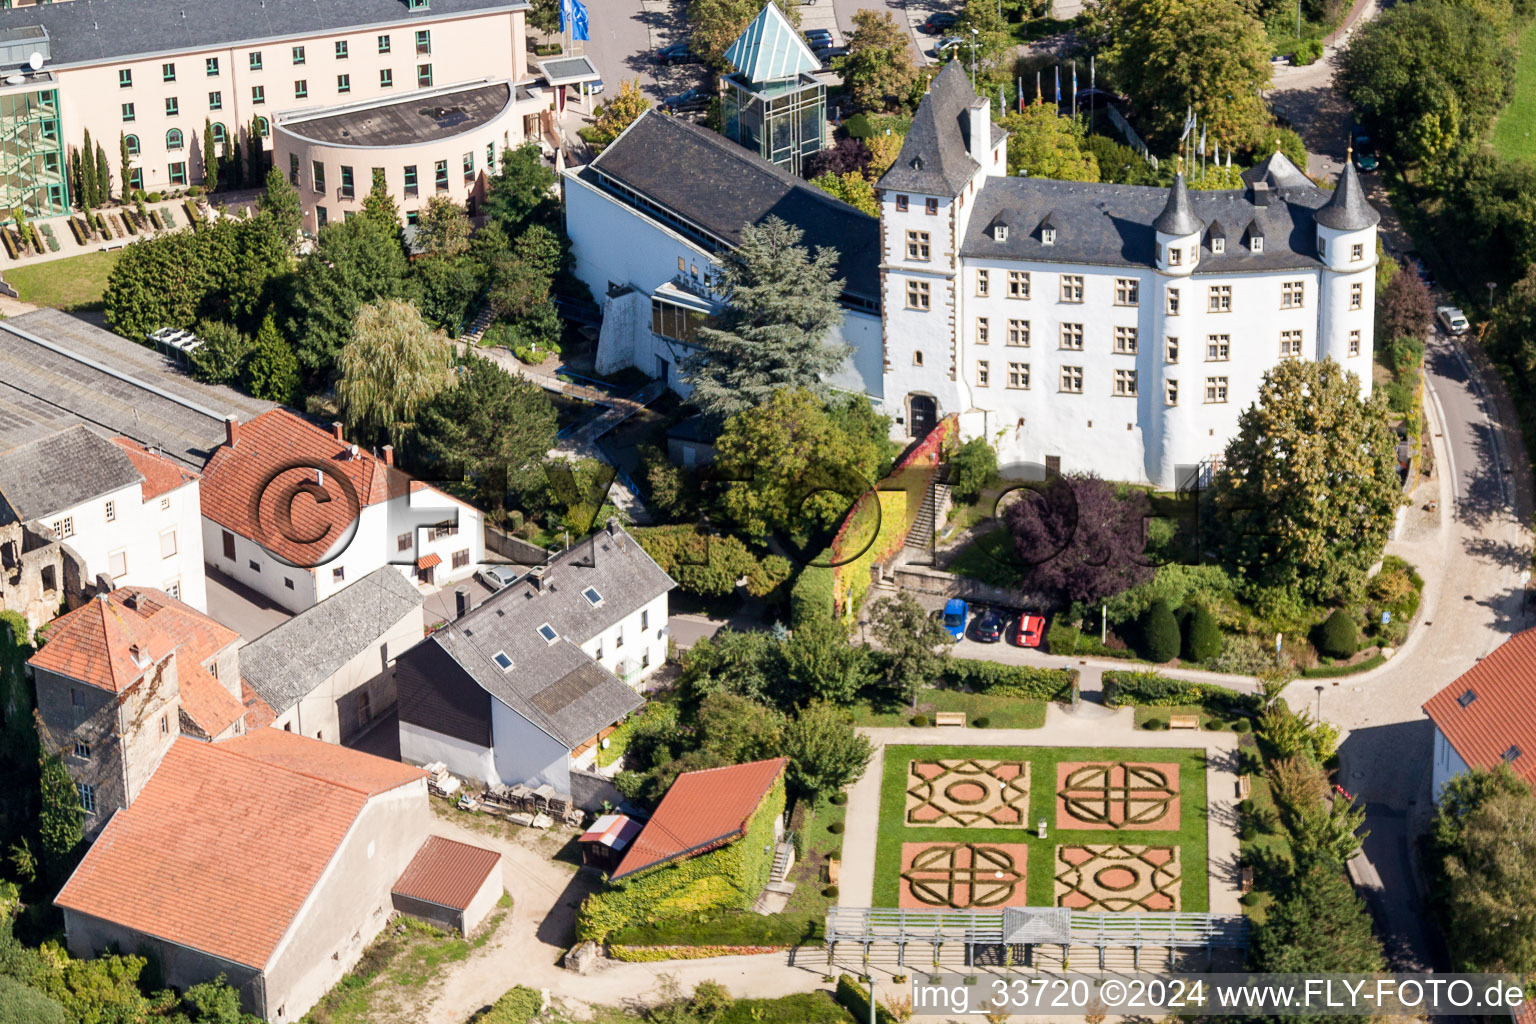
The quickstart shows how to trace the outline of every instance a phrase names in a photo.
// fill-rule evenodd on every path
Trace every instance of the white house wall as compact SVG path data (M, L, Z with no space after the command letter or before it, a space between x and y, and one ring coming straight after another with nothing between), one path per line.
M497 785L503 781L497 774L494 755L490 749L401 720L399 725L401 760L418 766L442 761L455 776Z
M1440 730L1436 728L1434 736L1434 746L1432 770L1432 795L1437 801L1446 783L1452 779L1470 770L1469 766L1459 754Z
M146 502L141 499L141 484L136 483L40 519L47 527L57 527L63 541L85 560L91 582L99 575L111 575L112 555L121 553L124 573L113 578L114 586L145 586L179 593L180 599L202 612L207 610L198 483L194 481ZM167 557L162 554L162 535L174 534L174 553ZM115 517L109 521L106 512L109 501ZM63 537L66 517L72 533Z
M666 660L668 639L668 595L663 593L642 608L636 610L619 622L579 645L583 652L619 677L624 678L619 666L627 659L644 666L625 681L638 690L644 680L656 672ZM644 655L648 655L648 664L644 664ZM642 620L647 626L641 629Z
M493 697L491 702L493 746L495 769L500 781L510 784L522 783L531 787L547 783L562 795L571 793L569 772L570 750Z

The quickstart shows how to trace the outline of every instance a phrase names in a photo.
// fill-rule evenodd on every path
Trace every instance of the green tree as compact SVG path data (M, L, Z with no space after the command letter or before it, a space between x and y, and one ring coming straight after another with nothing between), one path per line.
M96 172L95 151L89 130L85 129L83 143L80 150L81 172L81 183L86 206L93 208L101 206L101 199Z
M1258 971L1285 973L1374 973L1386 969L1381 945L1373 933L1370 914L1346 877L1341 862L1322 857L1299 866L1296 876L1268 911L1264 920L1256 927L1250 954L1251 965ZM1319 1024L1336 1018L1320 1016L1297 1018L1313 1024Z
M1119 86L1136 104L1141 131L1157 149L1174 150L1188 110L1193 108L1224 150L1255 148L1271 120L1259 92L1271 82L1270 52L1263 25L1240 5L1226 0L1103 0L1095 9L1090 33L1101 47L1100 57Z
M199 320L194 332L202 344L191 356L191 370L195 378L206 383L234 385L243 381L246 364L253 349L253 340L233 325L222 321Z
M860 171L850 171L840 174L828 172L811 179L810 183L838 199L873 217L879 217L879 205L872 182Z
M868 437L841 428L818 399L805 389L783 389L773 394L763 406L738 413L727 420L716 445L715 466L724 485L718 504L719 515L749 537L764 538L776 531L800 541L837 526L857 498L875 486L886 450L885 446Z
M783 657L784 641L772 633L761 630L739 631L727 628L719 631L711 638L702 639L681 656L677 692L684 710L695 708L712 692L728 692L788 707L792 702L784 698L788 688Z
M1153 603L1146 612L1140 624L1143 652L1149 660L1160 663L1171 660L1178 655L1180 646L1179 627L1167 602L1159 601Z
M432 196L419 214L417 237L418 247L428 254L445 257L453 257L468 251L473 228L464 207L443 196Z
M700 749L716 756L720 764L736 764L776 756L783 744L784 716L773 708L744 696L718 690L705 697L694 715L693 723Z
M292 347L279 331L273 318L270 314L263 321L256 335L245 369L245 386L254 397L286 404L295 402L299 394L300 377L298 360Z
M529 27L545 34L556 33L559 29L559 13L558 0L532 0L526 19Z
M260 1024L260 1018L241 1012L239 992L225 982L225 976L221 974L216 979L190 986L183 995L183 1004L195 1024Z
M61 880L73 865L74 854L83 839L84 814L77 788L59 757L47 754L41 761L41 810L38 821L39 848L44 868L51 879Z
M1325 655L1336 658L1346 658L1352 656L1359 648L1359 628L1354 617L1343 609L1334 609L1318 629L1318 649Z
M1013 79L1013 53L1015 44L1007 23L1000 14L995 0L965 0L959 19L952 31L955 36L975 42L976 88L986 98L1001 85L1010 84ZM972 47L968 42L952 52L969 69L972 56Z
M205 117L205 123L202 140L202 151L204 170L204 185L210 192L218 187L219 165L219 159L211 119Z
M265 174L265 163L263 135L261 128L261 117L254 117L247 131L248 154L247 163L247 175L250 180L255 180Z
M120 161L120 171L123 195L125 204L128 198L132 167L132 156L125 132L120 132L120 145L119 149Z
M784 666L789 689L797 703L806 704L821 701L843 707L851 705L862 688L874 679L874 669L868 648L851 644L847 628L839 620L817 619L802 624L796 628L790 641L783 646Z
M1531 264L1524 275L1506 294L1496 309L1491 334L1492 344L1499 353L1526 375L1536 372L1536 264Z
M937 681L945 658L956 639L909 594L904 591L879 603L871 615L870 624L885 659L885 683L916 708L921 689Z
M0 1024L70 1024L64 1008L60 1003L41 991L5 975L0 975Z
M75 205L82 210L88 206L84 185L84 179L79 150L71 145L69 149L68 164L70 192L73 197Z
M759 224L743 228L740 245L724 258L723 282L728 292L727 302L714 325L699 328L696 339L702 351L684 362L685 377L694 386L693 401L706 411L725 415L763 404L773 393L785 387L824 392L823 378L840 368L850 348L826 342L827 335L841 323L842 311L837 301L845 282L834 277L837 251L819 247L814 256L801 245L803 231L771 215Z
M383 228L373 217L361 216L341 222L332 222L319 231L314 252L299 264L293 300L296 316L290 332L298 339L297 354L303 367L311 373L328 374L337 355L350 338L357 312L365 303L403 296L408 268L404 253L398 239L398 228Z
M918 73L911 55L907 31L896 24L891 12L861 9L853 13L854 30L847 40L848 55L834 60L834 66L842 75L845 90L857 109L863 111L901 110L911 95Z
M1443 902L1448 916L1448 933L1462 969L1525 973L1536 967L1536 796L1499 781L1459 820L1459 836L1444 856L1443 871L1446 882Z
M639 79L625 79L620 82L618 92L602 106L601 112L592 125L580 134L598 152L611 143L632 123L651 107L651 102L643 95Z
M302 223L302 207L298 191L281 171L274 168L267 172L264 182L264 191L258 202L259 214L264 218L263 227L271 233L275 244L291 255L297 249Z
M636 538L649 555L675 580L680 588L696 595L712 597L726 596L735 593L737 581L753 572L758 560L740 539L732 536L711 534L690 524L644 528L635 532Z
M813 703L800 712L784 729L782 751L789 759L787 778L789 788L798 796L814 800L841 790L861 777L873 754L873 748L869 740L856 732L846 711L828 703Z
M410 275L419 297L418 304L422 314L430 323L456 334L482 290L481 268L467 255L450 258L427 255L414 259L410 265Z
M999 480L997 453L985 437L978 436L959 445L948 455L946 461L949 468L949 486L954 499L962 504L977 501L984 489L995 484Z
M103 299L106 321L118 334L137 340L149 332L166 326L189 327L196 321L213 294L221 292L229 280L238 246L234 242L237 225L219 222L200 232L180 232L144 239L126 247L110 271Z
M1060 115L1054 103L1035 103L1026 106L1023 111L1011 111L1000 119L1000 125L1011 133L1008 143L1008 173L1012 176L1027 175L1031 177L1090 182L1099 182L1100 174L1097 159L1087 148L1087 134L1084 122Z
M767 0L689 0L687 11L692 30L690 44L691 50L708 64L723 67L723 53L765 6ZM799 5L787 1L776 4L791 25L798 28L800 21Z
M551 220L558 206L552 192L557 179L552 169L545 166L541 149L536 142L529 141L518 147L503 149L501 172L490 180L485 209L488 219L499 224L509 238L516 238L531 222Z
M99 199L104 204L110 200L111 178L110 168L106 153L101 144L97 143L95 151L95 173ZM123 193L126 197L126 185Z
M1187 614L1184 619L1184 633L1183 656L1190 661L1207 661L1217 656L1223 648L1223 638L1214 616L1205 605L1196 603L1187 607Z
M383 174L373 176L369 193L364 198L361 210L361 218L369 221L382 230L391 233L392 237L398 237L400 232L400 215L398 205L388 187Z
M560 237L553 230L541 224L533 224L526 228L512 244L513 257L551 283L560 270L565 255Z
M556 413L550 400L538 385L507 373L488 360L468 353L456 377L456 383L438 394L417 416L417 441L443 473L460 482L458 487L497 522L502 521L517 496L541 490L547 482L542 462L556 442Z
M1397 509L1403 502L1397 471L1396 438L1387 424L1384 400L1379 394L1362 401L1359 378L1330 359L1320 362L1296 360L1282 362L1265 374L1257 403L1240 414L1238 435L1229 443L1213 485L1213 510L1225 557L1255 584L1320 602L1356 593L1383 548Z
M385 438L398 445L407 431L413 428L418 411L452 383L452 347L444 336L424 322L416 306L404 300L392 299L366 304L357 312L350 340L343 347L337 359L338 378L336 389L339 405L351 431L366 437Z

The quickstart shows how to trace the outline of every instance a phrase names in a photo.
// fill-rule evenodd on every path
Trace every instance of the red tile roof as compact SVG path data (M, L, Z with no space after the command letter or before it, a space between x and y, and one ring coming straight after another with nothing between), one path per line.
M276 714L270 706L249 684L242 680L242 701L246 709L246 728L252 731L270 726L276 719Z
M427 838L393 888L394 895L464 911L488 876L500 867L501 853L434 835Z
M235 632L166 593L151 588L129 587L102 595L57 620L48 629L48 641L29 664L118 694L146 673L147 668L175 650L181 706L199 732L211 737L224 731L245 713L241 701L203 666L219 652L240 639ZM129 650L135 644L150 652L151 661L143 668L135 663Z
M426 773L419 768L337 745L309 739L281 729L265 728L255 730L219 745L251 758L337 786L371 796L426 777ZM293 739L304 739L302 744L293 743Z
M692 856L720 847L744 835L748 821L785 770L787 759L780 758L680 774L610 877L616 879L671 860Z
M182 737L175 742L132 806L115 814L54 901L60 906L257 969L265 967L368 800L373 783L354 784L327 777L338 747L269 728L269 745L262 747L239 739L213 745ZM397 786L421 777L421 772L390 761L360 774L377 780L393 774ZM313 758L323 771L309 773L297 768ZM383 761L355 751L342 751L352 759Z
M360 448L354 457L349 443L283 409L274 409L237 428L237 445L219 447L205 468L200 494L203 515L228 530L257 541L272 552L299 564L315 564L347 533L361 509L427 487ZM292 526L279 527L279 514L291 510ZM316 470L325 478L317 489ZM323 491L331 500L316 501Z
M116 437L111 440L124 450L133 466L144 478L141 488L142 500L146 502L199 479L198 474L181 466L163 455L152 452L128 438Z
M1512 637L1425 703L1423 708L1468 766L1492 769L1504 760L1506 752L1518 746L1520 753L1510 763L1513 769L1528 780L1536 783L1536 630L1527 630Z

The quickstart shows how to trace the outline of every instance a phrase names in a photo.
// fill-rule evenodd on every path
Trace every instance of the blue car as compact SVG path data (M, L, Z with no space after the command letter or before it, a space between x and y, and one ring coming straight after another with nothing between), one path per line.
M969 609L966 601L959 598L949 599L945 606L942 619L944 627L957 641L964 637L968 623Z

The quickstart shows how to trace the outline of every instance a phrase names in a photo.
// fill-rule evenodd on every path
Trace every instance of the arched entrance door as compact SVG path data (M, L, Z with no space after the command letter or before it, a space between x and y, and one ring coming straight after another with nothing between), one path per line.
M932 396L926 395L914 394L909 396L909 431L912 437L919 439L926 437L937 425L937 412L936 401Z

